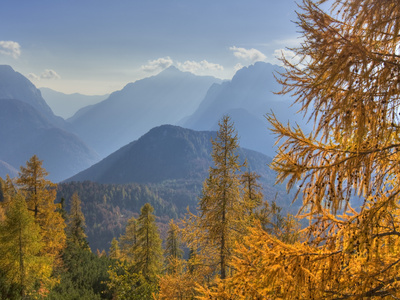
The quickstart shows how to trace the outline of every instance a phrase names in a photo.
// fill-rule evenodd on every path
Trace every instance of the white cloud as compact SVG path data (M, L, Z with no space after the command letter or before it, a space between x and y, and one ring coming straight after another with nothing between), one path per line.
M17 59L21 54L21 48L19 44L19 43L12 41L0 41L0 54L11 56L15 59Z
M61 79L61 78L54 70L50 69L45 69L45 70L40 76L41 79Z
M40 80L40 76L37 75L33 73L29 73L27 77L31 80L35 81Z
M247 49L243 48L239 48L235 46L229 48L233 53L235 57L249 61L252 63L254 63L258 61L264 61L266 58L266 56L258 50L254 49L255 48Z
M54 70L50 69L46 69L39 75L38 75L34 73L30 73L28 74L28 78L33 81L38 81L42 79L46 80L47 79L51 80L52 79L61 79L61 76L57 74Z
M169 67L173 64L173 60L170 57L166 56L168 57L160 58L155 60L149 61L147 65L144 65L141 67L143 71L150 72L157 70L158 69L165 69Z
M178 62L177 65L179 68L185 71L188 71L193 73L197 71L220 71L224 70L223 66L219 65L220 64L211 63L205 60L199 62L193 61L186 61L183 63Z

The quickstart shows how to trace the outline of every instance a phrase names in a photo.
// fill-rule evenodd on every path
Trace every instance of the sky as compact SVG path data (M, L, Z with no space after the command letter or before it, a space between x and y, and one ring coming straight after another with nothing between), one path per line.
M297 6L293 0L69 0L0 0L0 64L7 64L28 78L38 87L47 87L65 93L80 93L90 95L102 95L121 89L128 83L154 75L172 65L183 71L188 71L198 75L209 75L223 79L230 79L239 68L261 61L280 64L276 57L283 51L290 54L286 47L294 47L300 43L300 35L295 24Z

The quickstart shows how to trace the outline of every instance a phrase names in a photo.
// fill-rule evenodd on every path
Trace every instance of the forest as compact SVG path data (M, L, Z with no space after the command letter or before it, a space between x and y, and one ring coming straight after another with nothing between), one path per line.
M303 36L300 47L291 49L299 59L281 58L286 70L278 80L282 85L281 94L291 94L302 107L300 113L308 114L315 127L311 133L303 132L299 126L281 123L272 112L267 116L280 147L270 166L278 174L277 183L287 183L287 189L296 191L295 201L302 202L298 215L282 214L279 205L262 192L257 175L239 162L237 133L229 115L219 121L219 129L212 143L212 165L202 187L196 208L170 220L162 240L153 210L162 208L156 197L147 191L143 192L154 202L140 203L140 213L129 218L121 235L114 237L108 250L95 253L90 249L85 230L85 219L79 194L75 191L66 199L56 202L56 185L46 179L47 173L38 157L34 156L21 168L18 178L1 180L0 207L0 298L5 299L307 299L400 299L400 210L399 203L400 185L399 144L400 130L400 7L397 0L378 1L374 0L321 1L303 0L299 7L297 24ZM321 8L328 4L332 5L327 13ZM132 185L133 190L141 187Z

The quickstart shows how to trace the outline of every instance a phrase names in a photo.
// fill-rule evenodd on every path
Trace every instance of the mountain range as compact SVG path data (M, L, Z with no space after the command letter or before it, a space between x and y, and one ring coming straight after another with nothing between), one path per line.
M242 142L243 147L259 151L272 157L275 155L274 143L276 138L269 132L269 125L264 115L273 111L278 118L285 123L289 120L300 125L305 129L309 129L302 117L295 112L301 108L296 105L292 106L292 98L274 94L279 91L280 87L273 75L284 70L281 67L262 62L258 62L253 65L240 69L230 81L222 81L212 77L202 76L197 76L187 72L183 72L172 66L158 74L126 85L122 90L112 93L105 101L83 108L67 121L74 127L74 132L93 148L103 158L127 144L137 139L153 127L165 124L177 125L196 130L217 130L218 122L224 114L229 114L234 121Z
M106 100L77 112L73 117L68 120L74 128L77 134L99 153L101 157L105 157L130 142L137 139L153 127L165 124L176 124L184 117L194 112L204 97L211 84L221 81L213 77L194 75L188 72L182 72L174 67L170 67L157 75L130 83L121 90L111 94Z
M30 155L36 154L45 161L44 165L50 173L52 180L58 181L66 179L90 166L140 137L154 127L166 124L177 125L199 131L216 131L219 118L228 113L235 123L243 147L274 156L274 138L268 131L268 125L263 115L272 110L282 122L290 120L304 126L305 122L295 112L299 107L291 107L291 99L272 93L280 90L274 76L280 67L260 62L237 71L231 81L222 81L213 77L199 76L171 67L154 76L142 79L127 85L121 90L113 93L105 100L93 105L86 106L77 111L74 116L66 120L54 114L42 96L40 91L26 78L8 66L0 66L0 109L1 121L0 135L7 146L0 150L0 159L4 162L0 176L5 176L5 170L17 169L29 159ZM48 96L53 92L45 90Z
M19 73L14 71L11 66L5 65L0 65L0 99L14 99L19 100L30 105L45 117L49 121L53 124L60 127L65 128L66 124L62 118L55 116L51 109L43 98L40 91L29 81L26 77Z

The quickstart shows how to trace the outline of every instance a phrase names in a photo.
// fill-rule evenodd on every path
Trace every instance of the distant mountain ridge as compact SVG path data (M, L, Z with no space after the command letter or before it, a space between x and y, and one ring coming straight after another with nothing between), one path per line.
M157 75L127 84L122 90L114 92L106 100L80 111L69 120L74 127L76 133L86 141L103 157L117 150L128 143L138 138L152 128L164 124L175 124L184 117L193 113L201 102L208 89L212 84L221 80L206 76L197 76L188 72L182 72L174 67L170 67Z
M78 110L84 107L98 103L108 98L109 94L103 95L84 95L79 93L67 94L63 93L47 88L39 88L43 97L46 102L51 108L55 115L59 116L65 119L72 117Z
M198 178L208 170L210 158L210 152L212 132L198 132L171 125L164 125L154 128L137 140L132 142L113 153L98 163L65 181L83 181L88 180L101 183L153 183L160 182L164 180L172 180L182 178Z
M215 137L216 132L206 131L196 131L172 125L163 125L154 128L137 140L123 147L96 164L74 176L66 180L66 182L87 180L100 183L124 184L129 183L160 183L167 180L195 180L201 183L206 177L210 167L213 163L211 154L212 150L211 139ZM273 160L265 155L248 149L240 148L239 153L242 161L247 160L250 169L273 182L275 174L267 165Z

